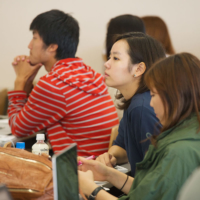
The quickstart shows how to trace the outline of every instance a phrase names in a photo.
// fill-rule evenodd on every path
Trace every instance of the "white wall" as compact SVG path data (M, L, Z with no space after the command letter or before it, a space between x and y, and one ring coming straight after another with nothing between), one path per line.
M79 21L80 29L80 41L78 49L77 56L83 58L84 62L92 67L97 71L103 73L103 65L102 54L105 41L106 27L108 21L111 18L121 14L132 14L140 16L149 15L157 15L163 18L167 24L169 29L174 47L177 52L187 51L195 55L200 59L200 0L194 0L127 0L48 0L0 0L0 84L0 88L6 87L9 88L13 88L15 76L11 63L14 57L21 54L30 54L27 46L33 34L29 31L29 26L33 18L40 13L53 9L59 9L71 14ZM37 77L37 79L42 75L46 73L44 69L41 69Z

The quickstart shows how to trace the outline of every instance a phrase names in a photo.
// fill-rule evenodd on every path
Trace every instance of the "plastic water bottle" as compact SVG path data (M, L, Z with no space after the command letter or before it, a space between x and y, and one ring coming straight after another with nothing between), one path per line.
M36 137L37 142L32 146L32 153L39 155L42 155L40 154L44 153L48 155L49 155L49 146L44 142L45 138L45 135L43 134L37 134Z
M25 142L17 142L16 144L16 148L21 149L25 149Z

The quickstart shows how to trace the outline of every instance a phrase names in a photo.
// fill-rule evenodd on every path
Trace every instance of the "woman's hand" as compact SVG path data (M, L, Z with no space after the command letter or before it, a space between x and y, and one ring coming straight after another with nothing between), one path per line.
M94 160L88 160L82 157L77 158L83 163L80 167L79 165L79 170L83 171L84 172L89 171L87 170L91 170L93 172L94 180L97 181L106 181L109 175L109 169L110 171L109 167L106 166L98 161Z
M98 161L102 163L107 166L112 167L114 167L116 165L117 161L117 159L112 155L107 152L103 154L98 156L96 159Z

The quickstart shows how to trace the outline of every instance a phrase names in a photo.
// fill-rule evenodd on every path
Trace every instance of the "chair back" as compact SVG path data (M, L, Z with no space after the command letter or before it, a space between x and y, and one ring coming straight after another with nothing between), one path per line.
M7 90L8 89L4 89L0 91L0 115L4 115L5 108L6 104Z
M114 140L117 138L119 125L115 126L112 128L110 140L109 145L109 149L113 144Z

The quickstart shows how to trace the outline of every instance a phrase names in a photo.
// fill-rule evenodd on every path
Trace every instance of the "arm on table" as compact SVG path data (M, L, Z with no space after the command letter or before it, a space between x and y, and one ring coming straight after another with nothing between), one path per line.
M127 163L128 161L128 159L126 151L122 148L116 145L115 145L111 147L108 152L105 153L97 157L96 160L110 167L112 167L116 165L116 164L120 164Z
M66 109L65 111L66 104L64 96L59 89L55 90L55 88L50 87L48 81L44 78L38 82L38 83L34 88L29 97L26 103L27 96L24 91L13 91L8 93L9 103L8 113L9 117L9 122L11 126L12 132L15 136L22 137L32 134L49 126L57 122L66 115Z
M109 149L108 153L116 158L116 163L119 164L127 163L128 161L127 153L126 150L119 146L115 145L113 146Z
M99 156L96 160L97 160L110 167L112 167L116 165L116 164L120 164L127 163L128 161L127 153L125 149L124 140L124 124L123 117L120 122L118 133L119 131L119 133L115 141L113 141L117 143L117 144L112 146L107 153L105 153Z
M80 158L83 164L79 169L83 171L79 173L79 183L82 191L88 196L92 193L94 189L98 187L94 182L94 180L103 181L107 181L119 189L121 189L124 184L122 191L127 194L129 192L134 179L131 177L128 178L128 181L127 179L127 175L116 170L112 168L108 167L97 161L91 160L87 160L83 158ZM100 199L117 199L104 191L101 192L99 192L99 198L97 194L97 200ZM89 173L91 172L87 170L92 170L92 175ZM125 181L127 183L124 185Z

